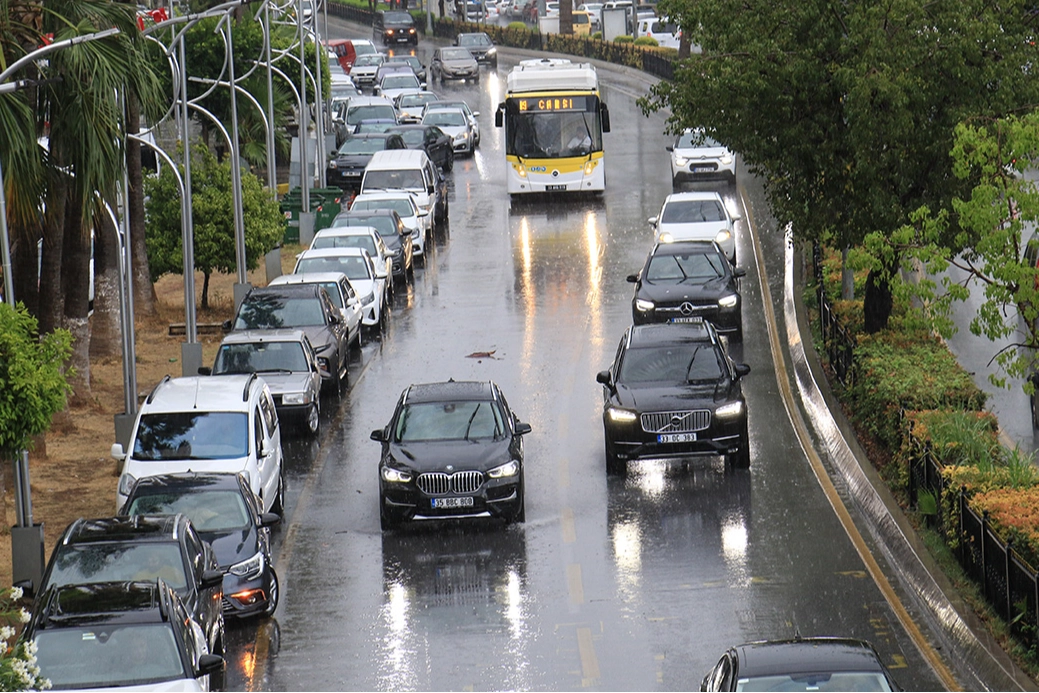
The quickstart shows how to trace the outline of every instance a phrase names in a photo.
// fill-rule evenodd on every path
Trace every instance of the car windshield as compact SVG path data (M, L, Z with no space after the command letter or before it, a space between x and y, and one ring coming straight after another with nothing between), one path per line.
M128 686L142 686L180 679L192 679L192 675L186 674L171 625L167 623L141 624L92 624L43 629L36 635L37 653L36 657L41 677L49 681L53 689L104 689Z
M410 14L406 12L386 12L384 16L384 24L400 24L402 23L411 24L413 20Z
M693 131L683 133L679 138L675 146L677 148L719 147L724 146L713 139L701 133Z
M363 257L354 255L352 256L328 256L306 257L300 259L296 268L296 273L313 272L326 272L331 271L344 273L350 280L361 280L370 279L369 268Z
M377 210L384 209L394 211L403 218L415 216L416 212L409 198L399 197L401 198L362 199L354 201L351 210L357 210L361 211L370 210Z
M721 204L716 200L678 200L667 203L664 208L660 219L660 223L697 223L726 221L726 216Z
M183 514L188 517L197 532L222 533L245 529L253 524L248 507L240 492L233 490L207 490L195 488L180 491L168 490L158 493L153 493L133 498L127 510L127 515L166 515Z
M617 380L622 383L631 384L657 382L680 383L703 381L714 381L720 379L724 373L722 361L711 344L687 344L630 348L623 355Z
M248 297L243 303L236 318L233 329L261 329L292 328L325 325L325 313L320 299L315 295L295 297L272 295L256 295Z
M424 131L415 129L410 129L403 131L399 131L406 144L411 148L417 148L422 146L425 141Z
M485 34L461 34L459 37L459 45L464 47L473 46L490 46L492 43L489 37Z
M392 105L388 104L357 105L349 108L347 115L346 122L351 125L355 125L365 120L379 120L395 122L395 112Z
M387 237L395 237L399 235L398 229L393 217L384 215L368 216L350 216L337 219L334 226L369 226L375 228L384 239Z
M425 188L421 169L415 168L411 169L385 170L368 170L363 178L362 191L381 190L424 190Z
M374 49L373 52L367 52L357 57L353 67L370 66L382 64L384 60L382 56L374 52Z
M742 678L737 681L736 691L892 691L891 687L885 677L880 672L835 672L829 673L782 675Z
M229 459L245 457L249 454L248 418L245 412L219 412L192 411L142 414L134 441L131 459L143 461Z
M438 100L435 94L429 93L418 93L414 94L406 94L400 97L400 108L421 106L427 103Z
M174 590L184 590L187 585L185 567L179 544L174 541L148 541L144 542L122 541L94 542L66 545L59 550L54 558L53 568L46 586L85 584L104 582L153 581L160 577Z
M682 281L688 279L700 280L704 281L725 276L724 265L727 261L718 253L695 252L695 253L657 255L651 259L646 273L646 280L658 282L667 281Z
M420 84L417 77L413 74L391 74L384 78L382 82L382 89L409 88L419 88Z
M441 55L442 60L472 60L472 55L466 48L446 48L442 50Z
M376 54L377 50L373 44L365 42L354 42L353 44L355 55L359 57L365 55Z
M364 138L350 137L345 140L338 150L338 155L369 155L386 148L387 138L379 137Z
M212 373L217 374L288 371L293 372L305 372L309 370L302 342L292 341L279 342L233 343L220 346Z
M422 124L444 127L464 127L467 123L465 115L461 111L439 110L434 110L426 113L422 120Z
M501 413L496 403L489 401L475 401L473 402L419 403L405 405L396 422L394 433L396 442L433 441L450 441L501 438L505 429Z
M315 238L311 246L313 249L328 248L362 248L368 251L370 255L374 257L378 255L378 251L374 239L369 235L351 234L349 235L336 235L320 236Z

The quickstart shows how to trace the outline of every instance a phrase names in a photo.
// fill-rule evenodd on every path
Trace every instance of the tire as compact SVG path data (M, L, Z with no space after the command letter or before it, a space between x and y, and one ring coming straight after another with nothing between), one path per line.
M454 163L454 154L452 149L448 154L443 168L445 172L449 172L453 171Z
M280 599L280 584L277 574L272 565L271 569L271 587L267 607L262 615L267 618L272 617L276 610Z
M391 517L390 513L387 511L382 496L380 496L380 525L382 530L385 531L395 529L400 523L398 519Z
M320 430L320 406L318 402L314 402L308 411L304 425L307 434L311 437L316 437Z
M605 445L606 467L607 475L612 476L618 476L626 474L626 461L619 458L614 449L614 447L607 438Z
M284 516L284 476L282 472L279 472L278 486L276 492L275 498L271 508L270 512Z
M745 421L740 436L740 445L739 449L736 453L725 456L725 460L728 465L734 468L745 469L750 467L751 462L749 446L749 440L748 425Z

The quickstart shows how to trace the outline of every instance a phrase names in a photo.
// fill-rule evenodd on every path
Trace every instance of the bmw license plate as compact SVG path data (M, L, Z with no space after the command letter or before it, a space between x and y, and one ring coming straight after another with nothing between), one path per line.
M567 186L565 185L546 185L546 191L567 191Z
M451 497L449 498L435 498L431 499L431 507L438 509L446 509L472 507L474 503L473 497Z
M682 443L695 442L697 439L697 433L692 433L657 434L657 443Z

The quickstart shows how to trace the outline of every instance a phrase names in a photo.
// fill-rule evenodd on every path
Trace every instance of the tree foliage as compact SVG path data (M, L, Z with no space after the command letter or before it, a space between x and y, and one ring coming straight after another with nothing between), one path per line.
M236 271L235 242L231 172L229 161L220 162L203 144L193 148L192 165L192 213L194 236L194 267L206 276L200 306L208 308L208 282L213 271L229 273ZM181 196L176 179L169 167L164 167L160 175L146 178L146 240L153 282L166 273L182 274L183 258L181 228ZM242 170L242 193L247 269L255 269L261 257L276 246L284 236L285 221L277 201L264 189L255 175Z
M71 352L71 336L66 330L55 330L41 338L38 335L38 323L20 303L17 311L4 302L0 307L0 456L9 460L17 451L29 448L34 437L43 433L49 428L52 416L64 407L69 388L64 365Z

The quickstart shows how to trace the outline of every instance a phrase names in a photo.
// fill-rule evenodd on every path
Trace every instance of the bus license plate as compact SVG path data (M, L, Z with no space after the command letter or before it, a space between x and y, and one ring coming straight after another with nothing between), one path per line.
M658 443L682 443L695 442L697 439L697 433L676 433L674 434L658 434Z
M567 191L567 186L565 185L546 185L546 191Z
M454 497L450 498L435 498L431 499L431 507L438 509L447 509L468 507L472 507L474 503L473 497Z

